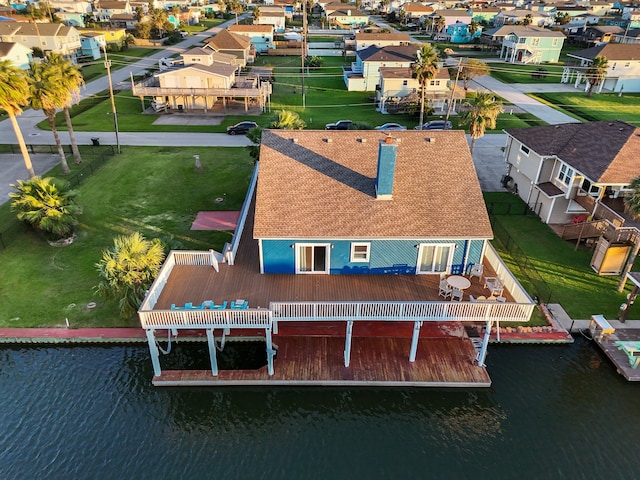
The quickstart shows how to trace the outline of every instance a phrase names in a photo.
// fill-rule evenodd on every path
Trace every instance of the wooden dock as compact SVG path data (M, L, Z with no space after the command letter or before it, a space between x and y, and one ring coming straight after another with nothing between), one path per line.
M626 380L634 382L640 381L640 366L633 368L630 362L629 356L622 350L620 350L617 341L640 341L640 329L616 329L615 333L604 339L594 338L596 343L613 363L618 371Z
M288 336L276 335L273 345L277 347L277 355L274 364L274 375L269 376L266 367L255 370L220 370L218 376L214 377L210 370L163 370L161 375L152 378L155 386L309 386L392 386L415 387L490 387L491 381L485 367L478 366L475 361L476 352L471 341L466 335L421 339L415 362L408 362L411 338L393 338L364 336L353 338L350 367L344 365L344 337L330 336Z

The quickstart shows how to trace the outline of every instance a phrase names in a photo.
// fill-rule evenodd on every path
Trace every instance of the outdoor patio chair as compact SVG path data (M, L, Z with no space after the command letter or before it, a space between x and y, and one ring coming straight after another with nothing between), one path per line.
M464 295L463 290L457 289L458 288L453 288L451 294L451 299L452 301L456 299L458 299L458 301L462 301Z
M446 279L444 279L440 281L439 288L439 296L443 296L445 298L450 297L452 292L452 288L447 284Z
M221 304L219 305L215 305L212 301L212 303L210 307L212 309L222 309L220 310L226 309L227 305L227 301L225 301Z
M483 264L477 263L476 263L471 266L469 273L469 277L470 279L475 276L479 278L480 282L482 280L483 270Z
M187 302L189 303L185 303L184 308L187 309L192 309L193 307L193 306L192 302Z
M248 307L248 301L244 300L236 300L231 302L231 309L247 309Z

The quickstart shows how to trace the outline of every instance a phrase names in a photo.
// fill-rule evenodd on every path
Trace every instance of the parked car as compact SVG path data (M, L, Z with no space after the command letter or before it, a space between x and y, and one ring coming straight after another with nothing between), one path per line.
M325 129L328 130L348 130L351 126L353 122L350 120L341 120L339 121L334 123L326 124Z
M452 124L450 121L438 120L433 120L435 121L430 121L423 124L422 129L419 125L415 127L415 130L447 130L452 129Z
M258 127L257 123L249 121L245 121L239 123L232 126L227 127L227 133L230 135L246 134L250 130L254 128Z
M375 130L407 130L407 127L399 124L397 123L385 123L385 124L378 126L375 127Z

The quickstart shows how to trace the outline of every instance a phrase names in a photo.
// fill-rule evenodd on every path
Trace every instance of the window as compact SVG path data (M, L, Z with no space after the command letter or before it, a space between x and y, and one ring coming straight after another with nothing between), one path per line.
M613 71L616 69L616 65L618 64L614 63L613 64L611 68L612 72Z
M584 179L582 183L582 189L586 192L591 196L596 198L598 197L600 193L601 187L593 185L589 180L585 179Z
M407 86L408 84L408 80L403 80L403 86Z
M521 144L520 147L520 151L526 155L528 156L530 152L530 149L523 144Z
M420 244L419 248L417 270L417 274L428 274L445 273L447 272L453 256L453 252L455 248L455 244Z
M556 38L554 38L552 42L553 47L554 46L557 46L558 44L558 39Z
M569 186L571 182L572 178L574 174L574 170L566 165L567 164L562 164L562 165L558 174L558 180L564 184L564 185Z
M538 46L539 44L540 39L538 38L534 38L532 41L532 46Z
M351 243L351 255L350 262L369 262L370 256L370 243Z

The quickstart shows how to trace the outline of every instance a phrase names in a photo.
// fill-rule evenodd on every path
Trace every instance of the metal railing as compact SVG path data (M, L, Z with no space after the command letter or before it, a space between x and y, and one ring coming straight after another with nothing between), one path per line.
M271 311L267 309L250 309L238 310L228 309L224 310L198 309L184 309L182 310L155 310L138 312L141 323L143 329L172 328L179 329L202 328L266 328L272 326Z

